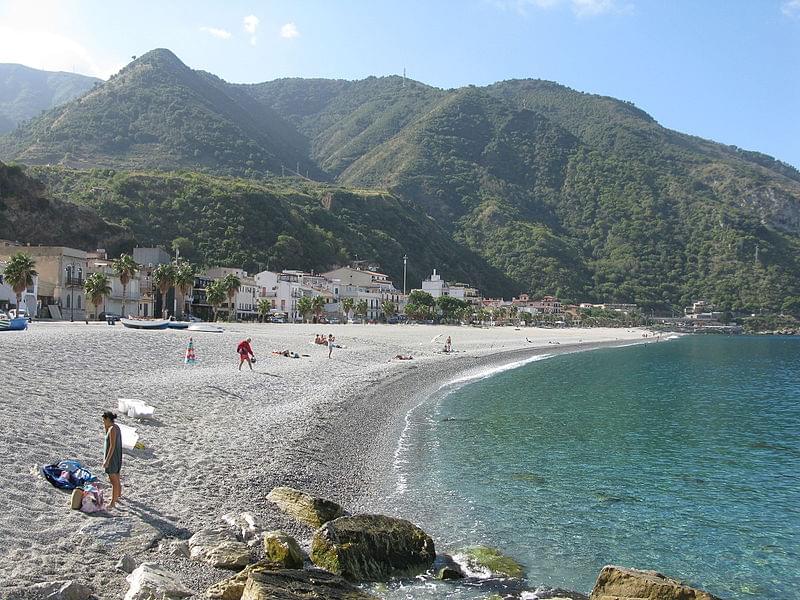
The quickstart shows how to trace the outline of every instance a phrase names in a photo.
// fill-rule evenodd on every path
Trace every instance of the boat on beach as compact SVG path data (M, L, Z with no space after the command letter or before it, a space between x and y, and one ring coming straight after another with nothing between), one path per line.
M199 332L217 333L221 333L224 331L223 328L217 326L210 323L200 322L202 323L193 323L188 326L188 331Z
M187 329L190 325L189 321L173 321L171 320L167 322L167 328L172 329Z
M157 320L135 319L122 318L120 321L125 327L133 329L142 329L151 330L166 329L170 322L166 320Z

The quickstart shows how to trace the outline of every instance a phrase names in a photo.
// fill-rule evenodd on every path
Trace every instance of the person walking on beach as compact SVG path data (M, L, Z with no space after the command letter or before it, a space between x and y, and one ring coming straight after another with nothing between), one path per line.
M247 338L246 340L242 340L237 347L237 352L240 357L239 370L241 372L242 364L246 361L251 371L253 370L251 357L253 360L255 359L253 351L250 344L252 338Z
M444 352L446 353L450 353L451 351L451 338L452 337L448 336L444 346Z
M329 353L328 352L328 356L329 360L331 358L332 350L334 347L335 339L333 335L329 334L327 342Z
M105 432L103 468L108 475L112 486L112 498L108 509L113 509L122 495L122 488L120 479L120 475L122 460L122 447L121 432L119 427L115 422L117 415L112 412L108 411L102 415Z

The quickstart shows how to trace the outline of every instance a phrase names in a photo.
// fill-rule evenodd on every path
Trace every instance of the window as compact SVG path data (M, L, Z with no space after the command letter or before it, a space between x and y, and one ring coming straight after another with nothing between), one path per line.
M80 309L81 307L81 298L80 294L77 298L77 308Z
M66 298L66 306L67 308L71 308L71 300L70 295L67 295Z

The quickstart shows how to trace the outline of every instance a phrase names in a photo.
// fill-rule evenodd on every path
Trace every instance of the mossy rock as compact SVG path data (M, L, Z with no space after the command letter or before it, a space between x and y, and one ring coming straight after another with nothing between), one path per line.
M264 547L266 560L272 563L281 565L285 568L290 569L301 569L303 566L303 556L297 541L286 533L279 531L271 531L264 534Z
M343 517L327 523L315 533L312 542L311 560L317 565L352 581L386 581L393 577L412 577L430 569L435 559L434 541L422 530L406 520L380 515L358 515L353 517Z
M321 526L327 522L347 514L340 505L332 501L312 496L304 492L288 487L276 487L268 494L267 499L277 505L281 511L310 526L316 528Z
M524 577L525 573L524 567L514 559L505 555L498 549L480 545L461 549L455 554L455 558L464 565L467 571L480 573L495 577L504 577L519 578Z

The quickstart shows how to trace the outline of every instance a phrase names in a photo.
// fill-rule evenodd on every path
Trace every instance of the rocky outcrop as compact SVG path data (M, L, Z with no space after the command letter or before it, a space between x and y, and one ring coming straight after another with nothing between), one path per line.
M261 563L257 563L248 566L233 577L218 582L213 585L207 590L205 595L208 600L240 600L249 576L253 569L260 568L267 566Z
M472 546L460 550L454 554L454 558L463 568L467 575L481 577L512 577L517 578L525 576L524 568L516 560L501 553L498 549L485 546Z
M354 587L340 577L321 570L253 569L250 573L240 600L271 600L278 598L289 600L306 600L310 599L331 600L368 600L374 598Z
M342 517L324 524L313 536L311 559L320 567L354 581L384 581L396 576L414 576L424 572L432 566L435 558L434 542L425 532L408 521L380 515L359 515L351 517Z
M301 491L288 487L276 487L268 494L267 499L277 505L281 511L310 526L316 528L321 526L327 522L345 515L344 509L337 503L307 494Z
M126 579L130 586L123 600L150 600L154 598L170 600L192 596L193 592L184 586L178 577L173 573L154 563L146 562L135 569Z
M34 592L36 597L46 598L48 600L87 600L92 597L93 593L90 587L73 580L59 581L36 584L31 587Z
M279 565L288 569L301 569L303 566L303 556L297 541L286 533L279 531L271 531L264 534L264 545L265 557L268 562Z
M689 587L677 581L655 571L645 571L609 565L604 567L600 572L590 596L590 600L720 600L719 598L707 592Z
M191 560L202 560L215 567L220 568L238 570L250 563L250 550L247 544L239 541L230 529L207 529L199 531L192 536L188 541Z

